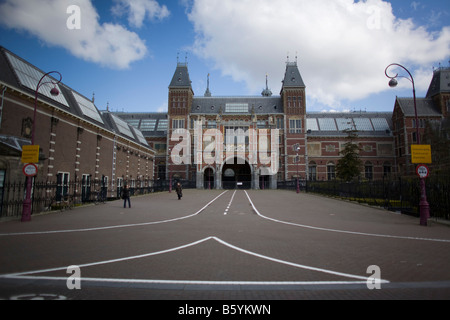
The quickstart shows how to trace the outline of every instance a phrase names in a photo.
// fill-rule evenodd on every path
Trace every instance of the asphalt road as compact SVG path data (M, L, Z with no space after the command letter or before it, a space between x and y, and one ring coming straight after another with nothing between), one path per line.
M132 198L132 208L124 209L122 200L114 202L32 217L32 221L25 223L14 221L0 223L0 299L13 300L21 299L130 300L234 300L363 299L450 299L450 227L433 222L427 227L420 227L418 219L375 208L323 197L286 191L218 191L185 190L182 200L178 200L175 193L162 193Z

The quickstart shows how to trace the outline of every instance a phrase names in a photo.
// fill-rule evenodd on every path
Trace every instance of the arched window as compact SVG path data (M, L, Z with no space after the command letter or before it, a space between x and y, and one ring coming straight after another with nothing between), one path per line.
M316 181L317 179L317 164L313 161L312 160L309 164L308 172L308 176L310 181Z
M335 180L336 176L335 162L329 162L327 165L327 180Z

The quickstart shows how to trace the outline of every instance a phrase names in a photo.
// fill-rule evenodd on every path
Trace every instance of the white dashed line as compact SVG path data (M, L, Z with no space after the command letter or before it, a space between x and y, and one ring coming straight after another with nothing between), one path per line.
M227 207L224 213L224 215L228 215L227 214L230 208L233 201L234 197L236 193L236 190L235 190Z

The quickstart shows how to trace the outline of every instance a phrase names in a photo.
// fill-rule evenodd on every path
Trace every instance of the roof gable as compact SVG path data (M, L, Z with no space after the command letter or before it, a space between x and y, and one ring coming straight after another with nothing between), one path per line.
M286 68L285 76L283 82L283 88L298 88L296 87L304 88L306 87L304 83L300 73L296 62L288 62Z
M179 63L178 63L177 67L171 82L169 86L169 88L191 88L191 83L192 83L189 76L188 68L187 64Z

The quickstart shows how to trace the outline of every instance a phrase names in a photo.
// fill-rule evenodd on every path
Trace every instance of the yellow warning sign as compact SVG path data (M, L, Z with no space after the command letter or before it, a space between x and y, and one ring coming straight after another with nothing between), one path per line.
M24 145L22 148L22 155L21 162L24 163L38 163L39 161L39 145Z
M432 162L431 147L430 145L411 145L411 150L412 158L411 162L414 164L431 164Z

